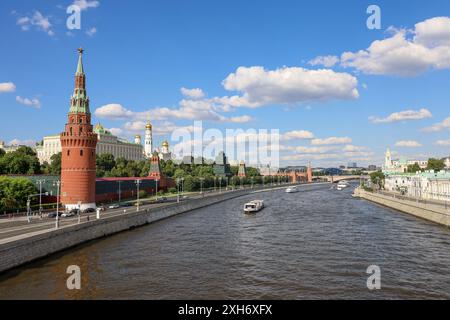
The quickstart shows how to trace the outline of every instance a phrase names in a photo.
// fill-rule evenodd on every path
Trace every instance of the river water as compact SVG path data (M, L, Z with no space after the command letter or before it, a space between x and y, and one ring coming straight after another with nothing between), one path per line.
M450 229L362 200L352 199L350 187L342 191L331 190L329 185L302 187L301 192L288 194L281 190L248 195L89 243L7 273L0 278L0 299L205 299L450 299ZM81 269L81 290L66 290L66 267L77 264ZM366 271L371 264L381 269L381 290L369 290L366 283L369 276ZM245 202L255 199L263 199L267 208L254 215L244 215L242 209Z

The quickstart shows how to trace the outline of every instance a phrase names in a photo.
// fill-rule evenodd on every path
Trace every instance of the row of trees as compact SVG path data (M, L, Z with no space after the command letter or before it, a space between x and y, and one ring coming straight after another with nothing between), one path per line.
M19 208L23 208L26 206L27 196L37 193L37 189L35 185L28 179L24 178L12 178L4 176L0 176L0 212L7 211L13 209Z
M410 173L421 172L419 171L430 170L439 171L444 169L445 168L445 164L444 160L432 158L430 158L429 160L428 158L428 163L426 169L421 169L420 166L416 163L407 166L407 172Z

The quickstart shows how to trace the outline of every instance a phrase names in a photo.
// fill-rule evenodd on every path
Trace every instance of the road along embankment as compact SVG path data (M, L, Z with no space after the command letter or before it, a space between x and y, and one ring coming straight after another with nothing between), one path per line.
M47 230L34 233L35 234L23 234L7 240L0 243L0 272L2 272L32 261L86 242L157 221L224 201L235 198L255 192L255 189L244 189L207 195L199 198L186 200L179 203L168 204L160 207L131 212L121 214L81 223L62 227L58 229ZM268 190L279 188L279 186L264 188ZM304 187L316 185L316 183L304 185Z
M392 196L366 191L360 187L354 190L354 196L391 208L413 215L420 218L440 224L445 226L450 227L450 209L434 204L427 204L405 199L399 199Z

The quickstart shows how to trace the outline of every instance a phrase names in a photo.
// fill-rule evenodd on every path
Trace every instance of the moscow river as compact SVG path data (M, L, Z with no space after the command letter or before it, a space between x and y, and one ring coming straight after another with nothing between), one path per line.
M331 190L329 185L301 186L300 192L289 194L279 190L244 196L86 244L17 269L0 276L0 299L203 299L450 299L450 230L446 228L406 214L351 197L352 187L341 191ZM81 290L67 290L66 285L66 267L77 264L81 269ZM381 290L368 290L366 283L368 276L366 269L371 265L377 265L381 270ZM266 208L254 215L244 215L242 209L246 201L263 198Z

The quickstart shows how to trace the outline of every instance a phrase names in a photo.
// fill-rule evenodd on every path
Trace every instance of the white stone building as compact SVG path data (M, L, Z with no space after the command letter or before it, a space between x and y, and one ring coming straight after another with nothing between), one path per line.
M391 151L388 147L385 154L385 162L383 166L382 167L382 171L385 173L403 173L407 172L408 165L411 165L418 164L421 169L426 169L428 164L428 160L407 160L403 158L399 159L392 159Z
M435 200L450 201L450 171L443 171L435 172L432 170L414 173L406 173L390 174L385 177L384 189L393 192L400 192L408 196L415 198L422 199Z
M115 159L122 157L128 160L144 160L143 151L143 146L139 143L141 139L135 139L135 143L130 142L113 135L101 125L97 124L94 129L94 132L97 133L98 141L96 148L96 154L103 154L108 153L113 155ZM61 152L61 144L59 135L52 136L43 137L43 145L36 147L37 155L41 164L45 162L50 163L51 156L60 152Z

